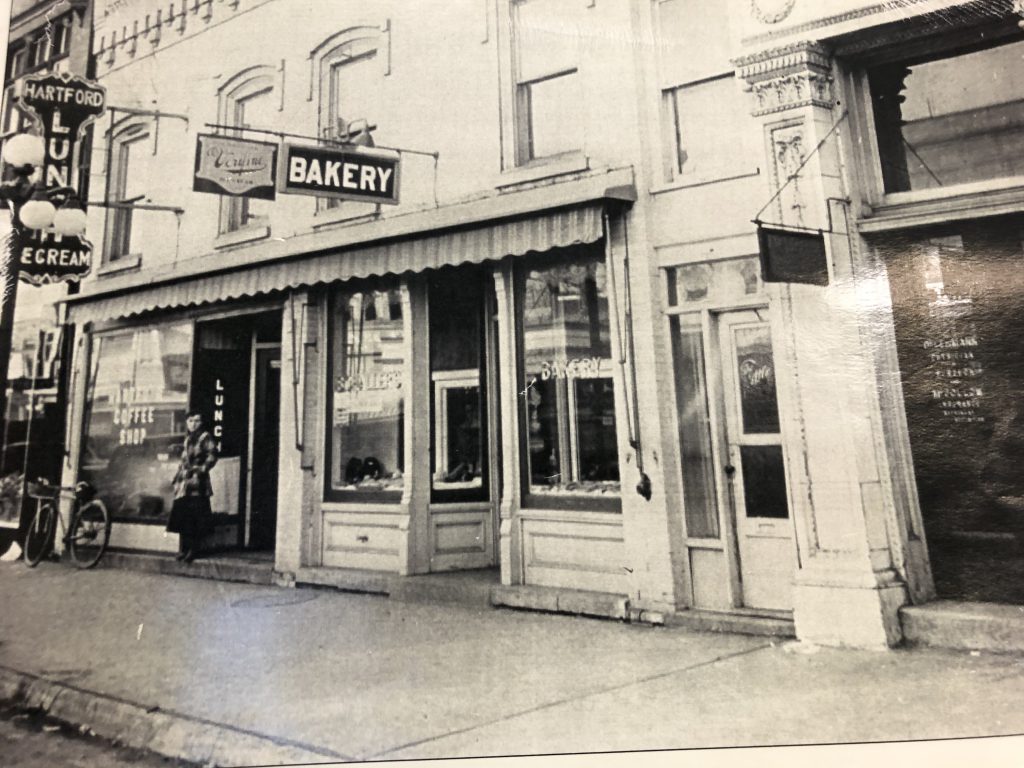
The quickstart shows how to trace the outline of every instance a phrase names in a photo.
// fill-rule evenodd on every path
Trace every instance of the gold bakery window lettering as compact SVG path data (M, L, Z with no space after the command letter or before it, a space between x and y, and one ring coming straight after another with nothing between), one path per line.
M933 365L937 385L931 391L932 401L936 403L942 415L956 423L984 423L986 417L979 412L982 406L983 388L972 383L983 375L984 368L976 358L975 350L979 345L977 335L969 334L934 340L925 340L922 345L924 349L929 351L929 358Z
M540 380L559 379L582 379L601 378L607 375L607 371L602 371L602 365L604 359L596 357L589 357L585 358L557 359L541 362Z
M375 391L401 388L401 374L396 372L382 372L378 373L359 373L348 376L336 376L335 381L335 393L370 391Z
M152 399L151 393L141 388L125 387L118 390L115 401L113 416L113 424L119 428L118 443L123 446L136 446L143 445L148 433L145 425L154 424L155 417L153 405L145 405L141 403Z

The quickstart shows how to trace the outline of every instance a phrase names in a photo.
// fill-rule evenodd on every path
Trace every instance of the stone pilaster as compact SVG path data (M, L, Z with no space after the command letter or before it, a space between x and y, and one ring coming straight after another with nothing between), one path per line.
M790 284L772 286L772 301L784 344L778 352L780 402L785 418L783 434L788 457L799 561L794 583L794 616L798 637L815 643L887 648L900 640L898 608L909 600L906 587L892 556L900 547L900 531L883 434L870 329L858 289L856 244L848 229L848 186L842 147L850 141L849 119L838 99L828 50L811 41L750 54L734 62L757 98L753 112L763 133L768 184L764 200L775 199L758 218L772 224L824 231L831 283L826 287Z

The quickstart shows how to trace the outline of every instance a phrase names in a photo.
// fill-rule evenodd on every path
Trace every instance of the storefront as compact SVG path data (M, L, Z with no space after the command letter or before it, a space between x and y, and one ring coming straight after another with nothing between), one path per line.
M281 310L236 308L184 316L171 314L108 326L87 335L88 353L80 355L83 394L78 478L92 482L109 508L115 523L111 546L159 551L177 548L175 537L163 534L173 500L172 480L176 471L185 434L185 417L190 410L198 410L218 444L220 457L211 474L216 532L206 546L213 548L273 549L274 543L277 438ZM257 464L272 471L251 471Z
M1024 604L1024 480L1019 463L1024 455L1024 397L1019 383L1024 375L1024 295L1019 291L1024 277L1024 218L1014 214L879 237L876 246L887 266L892 296L904 401L919 496L937 593L939 597Z
M595 196L586 180L556 193L563 205L517 212L513 195L499 219L490 200L455 211L430 212L429 220L470 221L469 225L417 229L396 240L300 252L292 259L184 279L178 272L164 284L103 283L70 304L76 322L93 322L87 354L78 355L89 385L81 387L80 474L94 482L115 513L113 546L169 551L177 543L162 533L171 502L170 484L187 409L201 409L220 444L212 504L219 523L215 547L276 548L277 570L315 581L335 569L406 574L500 567L505 581L624 593L620 483L624 399L608 231L627 214L632 185L603 186ZM530 208L542 197L535 192L522 198Z

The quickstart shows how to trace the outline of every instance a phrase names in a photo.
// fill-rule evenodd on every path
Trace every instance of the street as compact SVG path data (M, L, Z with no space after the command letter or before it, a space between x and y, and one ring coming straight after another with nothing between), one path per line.
M0 755L6 768L94 768L98 766L109 768L187 768L188 764L178 760L164 758L134 749L119 746L71 727L50 722L38 714L21 712L13 708L5 707L0 710Z
M805 644L526 612L412 603L322 590L263 587L102 569L82 572L48 562L31 571L19 563L0 564L0 599L5 615L0 634L0 671L20 675L28 692L46 685L62 691L53 704L71 721L77 711L129 743L201 762L217 756L286 754L289 762L454 757L730 746L857 742L1014 734L1024 733L1024 658L926 649L869 652L819 648Z

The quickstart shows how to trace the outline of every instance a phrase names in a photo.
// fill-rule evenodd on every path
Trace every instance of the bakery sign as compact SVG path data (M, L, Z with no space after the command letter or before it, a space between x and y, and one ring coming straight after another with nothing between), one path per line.
M217 135L200 134L197 141L193 190L214 194L275 200L275 179L278 146L274 144Z
M397 152L348 146L341 147L300 145L287 142L283 144L278 177L278 190L283 193L311 195L361 201L371 203L398 204L400 159Z

